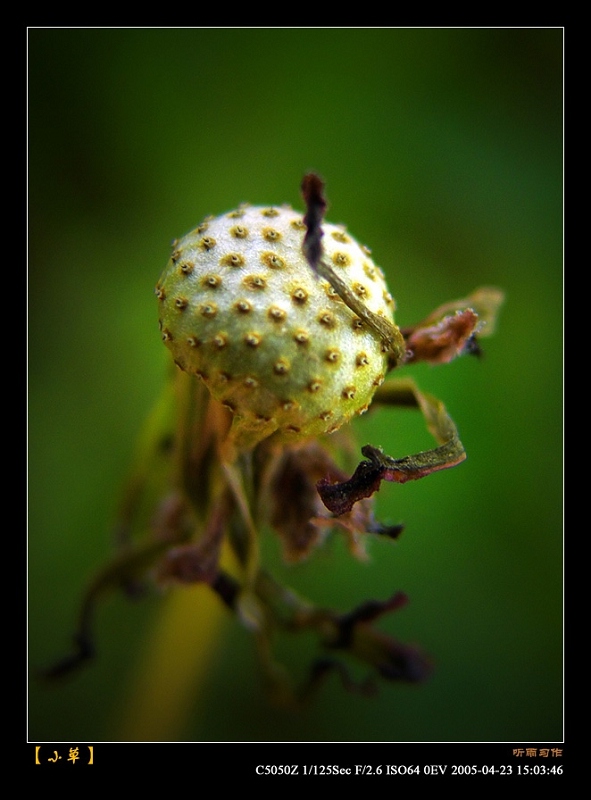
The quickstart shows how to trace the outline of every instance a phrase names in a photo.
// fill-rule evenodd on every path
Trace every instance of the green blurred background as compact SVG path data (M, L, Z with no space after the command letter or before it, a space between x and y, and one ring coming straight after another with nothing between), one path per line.
M279 563L277 543L265 538L265 553L277 575L309 598L347 610L368 597L383 599L399 588L409 594L411 604L380 624L391 635L420 644L435 660L435 675L425 686L384 685L373 700L345 694L335 678L328 681L311 709L296 715L267 706L250 637L230 617L214 617L218 637L207 641L207 669L184 689L184 709L161 734L150 694L138 693L139 675L167 600L154 596L135 604L115 595L97 613L99 659L70 683L48 691L31 679L28 707L30 741L110 741L125 738L123 721L144 701L154 725L136 730L132 738L183 741L283 741L546 742L562 740L562 83L563 31L559 29L29 29L29 90L29 655L33 671L67 651L83 584L110 553L109 524L138 432L164 381L169 359L158 333L153 287L168 258L170 242L207 216L229 210L241 202L300 205L299 186L304 171L315 169L326 179L330 222L345 222L387 273L401 325L414 323L438 305L486 284L501 286L508 295L496 337L484 341L485 357L404 371L447 404L469 454L464 465L409 485L383 485L378 502L381 517L407 526L399 542L372 541L369 564L354 562L338 538L307 564L288 568ZM411 412L380 411L356 422L361 445L370 442L398 457L432 445L420 419ZM170 660L183 650L183 629L170 637ZM298 663L301 644L287 641L282 654Z

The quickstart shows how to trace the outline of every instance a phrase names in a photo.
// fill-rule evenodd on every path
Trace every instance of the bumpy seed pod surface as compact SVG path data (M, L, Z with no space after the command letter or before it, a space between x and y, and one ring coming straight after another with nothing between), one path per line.
M245 207L221 216L210 218L175 243L173 252L156 288L162 337L179 368L202 379L214 397L233 412L235 429L250 433L250 440L273 434L277 440L290 441L334 431L351 418L365 411L387 371L388 357L381 338L346 305L329 283L315 274L304 256L302 246L306 229L302 214L287 207ZM368 253L343 227L323 222L323 257L371 311L393 322L394 303L381 272Z

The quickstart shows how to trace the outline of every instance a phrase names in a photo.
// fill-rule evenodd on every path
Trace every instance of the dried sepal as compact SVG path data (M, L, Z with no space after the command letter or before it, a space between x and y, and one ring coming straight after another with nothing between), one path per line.
M316 522L323 509L315 486L320 478L328 472L336 478L342 474L331 461L328 454L314 442L304 447L293 450L284 450L277 458L270 481L268 494L269 502L269 523L281 539L283 546L283 556L286 561L293 562L305 559L322 540L324 533L321 526Z
M315 606L279 584L268 573L260 572L255 589L257 598L266 612L267 627L257 638L260 658L272 696L290 705L297 705L308 700L322 678L334 670L338 673L346 689L366 694L375 692L375 679L380 678L388 681L418 683L427 679L431 672L431 661L419 648L402 643L392 636L376 628L375 624L380 618L405 606L408 599L404 593L398 591L384 601L376 600L366 601L348 612L341 613L333 609ZM298 688L293 687L287 675L274 659L269 644L274 630L292 633L310 631L316 633L320 650L331 655L321 655L313 658L307 680ZM369 668L370 672L362 683L352 680L342 658L351 660L359 666Z
M455 426L441 401L425 393L419 391L412 380L393 381L382 386L376 401L395 405L416 406L421 410L430 432L441 445L437 447L414 455L396 459L386 455L378 448L367 444L361 452L367 459L360 462L353 475L347 481L335 482L323 478L316 486L325 506L337 516L350 512L355 503L374 494L383 480L401 483L422 478L436 471L452 467L464 460L466 456Z
M431 670L430 662L418 648L403 644L387 634L375 630L372 623L387 613L399 610L407 604L408 598L403 592L397 592L385 601L369 600L337 619L337 636L333 642L327 642L327 646L340 650L346 650L364 662L373 666L381 677L393 681L422 682L427 678Z
M227 523L232 510L231 499L226 492L217 504L213 507L205 528L198 541L171 547L165 554L161 560L156 571L156 578L159 583L164 584L172 581L188 584L202 582L212 584L217 576L221 549Z
M417 327L405 336L407 347L407 364L423 361L433 364L441 364L449 362L464 352L476 329L478 317L472 309L467 309L445 317L435 325Z
M82 601L77 626L72 638L73 644L72 652L49 667L39 672L39 677L43 680L53 681L68 677L95 656L96 650L94 643L94 615L98 603L110 592L137 585L138 581L143 580L149 570L158 559L171 545L166 542L148 542L142 546L121 552L97 574L86 589Z
M361 559L366 558L364 540L368 532L380 532L384 529L373 519L373 504L369 502L359 504L348 513L336 518L328 512L317 491L317 483L328 476L335 481L345 480L347 475L335 462L328 450L315 440L297 448L284 450L277 454L273 466L266 478L267 487L264 492L269 524L282 540L284 559L288 562L296 562L306 559L323 541L328 531L338 528L347 536L350 549L355 556Z
M444 364L465 353L481 353L476 339L490 335L494 332L499 311L504 301L504 293L495 287L480 287L464 298L441 305L418 324L400 329L407 346L406 364L424 361L433 364Z
M464 298L448 302L438 307L415 327L427 327L436 324L447 316L469 309L476 313L479 319L477 332L480 337L491 336L495 331L499 312L505 300L504 292L496 287L484 286L476 289L471 294Z

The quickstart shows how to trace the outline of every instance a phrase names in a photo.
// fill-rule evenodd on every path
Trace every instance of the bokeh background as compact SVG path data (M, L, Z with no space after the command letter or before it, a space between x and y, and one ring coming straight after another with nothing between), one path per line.
M28 391L29 445L28 633L31 679L28 697L28 734L30 741L553 742L562 740L562 356L563 266L562 173L563 33L561 29L29 29L28 33L29 183ZM330 222L344 222L386 271L402 325L417 321L442 302L463 296L481 284L501 286L507 297L496 336L484 342L484 358L465 358L445 367L408 368L424 390L443 398L460 431L469 459L459 467L404 486L384 484L379 496L380 517L407 525L399 542L372 541L369 563L354 562L338 538L307 564L286 568L272 539L265 537L264 553L276 575L313 600L347 610L368 597L383 599L399 588L409 594L410 604L380 625L391 634L422 646L436 662L433 678L424 686L385 685L373 700L345 693L336 679L328 680L311 709L295 714L273 708L265 700L250 635L199 589L134 602L113 595L96 614L99 658L70 683L49 690L36 682L34 672L68 650L82 587L110 552L109 524L138 432L164 381L169 357L159 338L153 287L168 258L171 240L193 228L206 214L227 212L241 202L300 205L299 181L312 168L326 179ZM432 445L419 417L411 412L380 411L357 421L358 437L398 457ZM286 642L282 655L297 668L307 643Z

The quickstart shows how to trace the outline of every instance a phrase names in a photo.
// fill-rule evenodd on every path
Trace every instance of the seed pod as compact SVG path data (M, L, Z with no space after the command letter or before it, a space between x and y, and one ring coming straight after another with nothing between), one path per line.
M388 369L388 349L374 328L357 314L330 282L312 269L302 250L306 228L303 215L287 207L245 207L206 221L178 241L156 288L162 337L179 368L202 379L214 397L233 412L235 432L250 444L273 433L276 440L289 442L334 431L357 414L365 412ZM345 285L370 313L397 331L393 323L394 302L381 272L365 249L341 226L322 224L323 263L338 277L337 285Z

